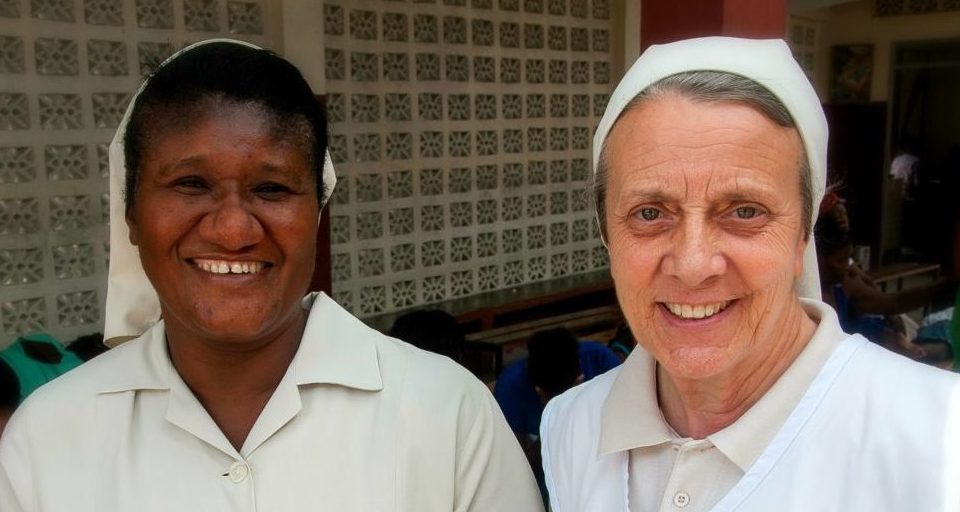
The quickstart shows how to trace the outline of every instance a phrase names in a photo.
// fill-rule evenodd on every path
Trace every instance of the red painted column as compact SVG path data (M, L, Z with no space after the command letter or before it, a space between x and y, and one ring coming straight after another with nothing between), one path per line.
M787 10L787 0L641 0L641 51L653 44L665 43L687 38L716 35L723 35L756 38L783 38L785 33Z

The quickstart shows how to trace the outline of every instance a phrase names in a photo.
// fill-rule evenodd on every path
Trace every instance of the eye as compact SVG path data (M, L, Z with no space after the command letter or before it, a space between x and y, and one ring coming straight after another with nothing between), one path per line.
M282 184L274 182L268 182L257 185L253 191L259 196L265 199L270 200L279 199L291 193L291 189L288 187Z
M194 176L188 176L176 180L173 185L177 190L191 194L198 194L206 191L209 187L207 183L201 178Z
M751 219L756 217L761 213L757 207L749 206L742 206L734 209L734 214L737 218L742 219Z
M662 217L662 212L656 208L645 207L640 209L637 213L642 220L647 221L653 221L658 219Z

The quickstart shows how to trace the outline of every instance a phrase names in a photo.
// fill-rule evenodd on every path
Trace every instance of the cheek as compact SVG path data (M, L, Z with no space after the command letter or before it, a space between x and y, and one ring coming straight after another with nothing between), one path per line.
M794 248L786 249L775 246L755 245L751 247L729 252L730 258L734 265L745 289L750 298L745 313L743 329L750 331L763 330L779 322L779 315L775 312L782 311L784 304L795 298L795 284L798 270L802 270L802 251L795 254Z
M796 270L802 263L795 259L795 250L793 246L767 240L762 243L758 240L744 241L737 240L727 243L725 252L728 262L728 275L725 282L734 290L739 289L746 299L742 313L740 330L755 333L758 329L764 331L779 322L777 311L781 310L795 296Z
M623 236L623 232L610 232L610 238L608 242L608 250L610 258L611 273L615 279L621 279L625 281L636 282L650 281L657 270L663 249L663 244L648 240L641 241L629 236Z
M797 269L802 269L802 252L798 259L792 250L786 250L781 244L755 244L738 244L727 251L728 258L744 281L748 289L759 292L767 289L783 287L792 288Z
M617 237L609 242L609 247L611 276L614 282L619 303L630 322L647 325L654 311L649 307L653 302L653 295L661 258L662 249L655 243L639 243L631 238ZM640 325L632 325L634 329Z
M315 208L291 205L292 207L279 214L274 213L271 220L264 221L263 225L272 227L271 231L278 244L285 248L288 258L299 261L308 262L311 266L307 270L311 270L316 253L317 222L318 214Z

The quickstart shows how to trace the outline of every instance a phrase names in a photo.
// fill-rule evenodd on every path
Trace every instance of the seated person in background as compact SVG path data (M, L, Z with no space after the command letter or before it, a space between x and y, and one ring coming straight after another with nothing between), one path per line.
M91 334L78 337L67 346L67 349L75 354L82 360L86 362L107 351L108 347L104 343L103 334L99 332Z
M622 323L618 328L612 339L607 343L607 347L616 355L621 362L625 361L636 346L636 341L631 332L628 324Z
M527 341L528 357L508 365L499 376L495 386L494 395L510 426L523 443L526 436L537 436L543 407L553 397L580 383L591 379L619 365L620 361L610 349L600 343L589 341L580 341L567 329L561 327L537 332Z
M894 351L915 359L926 359L944 351L935 346L922 346L914 343L907 337L903 321L898 315L917 309L929 303L937 296L953 289L954 284L947 279L940 279L928 285L916 287L896 293L887 293L880 290L867 274L852 263L852 245L848 234L832 215L821 216L815 225L815 232L823 300L835 309L841 324L846 332L859 333L871 341ZM932 352L928 358L927 349Z
M82 359L69 350L56 339L46 333L32 333L20 337L0 353L0 360L7 364L17 378L19 385L19 401L21 402L39 387L82 364Z
M828 216L833 218L840 230L849 234L850 227L850 223L845 200L835 192L835 188L840 188L838 183L833 185L829 185L820 206L818 216L818 220Z
M404 314L396 319L388 335L394 338L399 339L424 350L447 356L458 363L462 361L462 347L464 343L464 336L455 318L449 313L439 310L420 310Z
M2 434L7 421L21 402L35 390L41 386L80 365L83 361L72 352L68 350L57 340L48 334L40 333L32 333L18 338L0 353L0 434Z
M542 491L546 492L540 460L539 430L541 417L544 407L549 400L578 384L589 380L619 365L621 361L610 349L600 343L589 341L579 341L571 331L562 327L537 332L527 341L528 357L510 364L502 371L495 384L494 395L510 426L517 436L530 462Z
M0 436L1 436L8 420L19 405L19 398L20 388L18 379L12 369L4 362L0 359Z

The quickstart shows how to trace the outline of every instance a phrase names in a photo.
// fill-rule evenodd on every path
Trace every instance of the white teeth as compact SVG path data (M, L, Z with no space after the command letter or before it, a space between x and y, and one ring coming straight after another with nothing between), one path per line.
M255 274L260 272L263 268L263 263L259 262L233 262L209 260L196 260L197 266L204 271L216 274L226 274L230 273L237 274Z
M671 313L679 317L687 319L699 319L711 317L723 310L729 305L730 301L703 305L678 304L674 303L663 303Z

